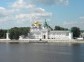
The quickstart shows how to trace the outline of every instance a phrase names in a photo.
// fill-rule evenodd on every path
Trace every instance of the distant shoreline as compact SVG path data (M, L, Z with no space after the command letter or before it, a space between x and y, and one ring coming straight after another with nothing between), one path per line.
M73 44L74 43L80 43L81 44L82 43L83 45L84 41L84 40L62 40L50 39L41 39L43 40L35 39L31 39L27 40L29 39L17 40L9 40L3 39L1 40L0 38L0 43L69 43Z

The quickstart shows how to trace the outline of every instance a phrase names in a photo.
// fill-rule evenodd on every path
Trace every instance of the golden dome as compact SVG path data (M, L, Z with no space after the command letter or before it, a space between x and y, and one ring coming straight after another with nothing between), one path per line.
M35 27L40 27L41 25L42 24L38 21L36 21L31 25Z

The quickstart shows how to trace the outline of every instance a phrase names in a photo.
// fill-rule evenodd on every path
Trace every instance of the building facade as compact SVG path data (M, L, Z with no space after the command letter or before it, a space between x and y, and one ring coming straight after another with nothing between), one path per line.
M64 39L62 40L68 39L72 39L73 35L70 31L66 31L62 30L58 31L59 30L55 31L57 30L51 30L49 26L48 26L46 21L44 24L44 26L42 26L42 24L40 22L36 21L32 24L30 31L30 33L28 33L28 37L26 38L31 39Z

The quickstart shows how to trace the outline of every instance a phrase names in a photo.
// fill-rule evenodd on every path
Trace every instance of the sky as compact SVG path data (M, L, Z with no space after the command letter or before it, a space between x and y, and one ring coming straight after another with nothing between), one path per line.
M46 18L47 23L52 27L54 28L54 26L59 26L67 28L75 27L79 27L82 30L84 30L84 0L0 0L0 29L9 29L15 27L27 27L31 26L31 24L35 21L41 21L39 22L44 23L45 21Z

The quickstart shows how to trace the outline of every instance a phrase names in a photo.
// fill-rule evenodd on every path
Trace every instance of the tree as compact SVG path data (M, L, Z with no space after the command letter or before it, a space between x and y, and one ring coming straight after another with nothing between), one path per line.
M60 26L55 26L54 30L60 30L61 29Z
M13 27L15 28L11 28L9 31L10 34L9 35L10 39L14 39L18 40L20 38L18 37L22 35L27 36L30 30L30 28L28 27L23 27L17 28L19 27Z
M22 27L18 28L18 29L20 33L20 35L22 35L27 36L30 31L30 27Z
M71 31L73 34L73 38L75 38L76 36L76 38L80 36L80 28L76 27L72 27L71 30Z
M7 30L0 29L0 38L2 39L6 38L6 34Z
M17 27L13 28L12 27L9 31L10 34L9 35L10 39L17 39L15 40L19 39L19 34L20 34Z
M69 30L66 28L61 27L59 26L55 26L54 30Z

